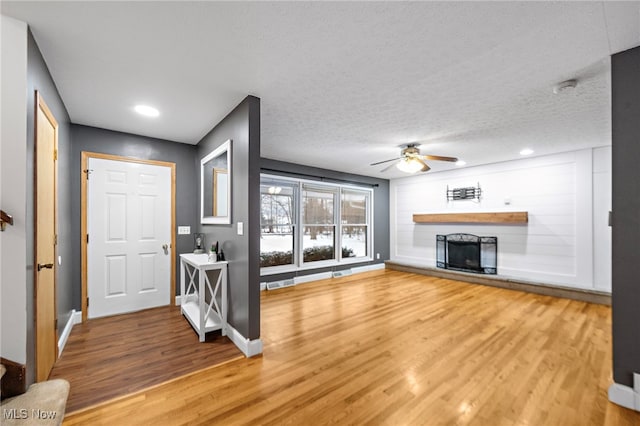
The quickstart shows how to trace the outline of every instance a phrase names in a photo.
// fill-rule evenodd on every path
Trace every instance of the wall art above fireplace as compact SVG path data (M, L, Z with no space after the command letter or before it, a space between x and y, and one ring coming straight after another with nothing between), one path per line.
M473 200L479 202L481 198L482 194L482 190L478 182L477 187L469 187L457 188L449 189L448 184L446 189L447 202L451 201L466 200Z
M455 233L457 234L439 235L436 236L436 266L439 268L482 274L497 274L497 237L483 237L469 234Z

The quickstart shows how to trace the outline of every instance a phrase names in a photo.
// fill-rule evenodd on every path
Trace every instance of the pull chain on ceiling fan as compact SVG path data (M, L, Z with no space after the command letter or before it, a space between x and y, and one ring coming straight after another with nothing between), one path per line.
M400 170L407 173L415 173L419 171L425 172L431 169L424 160L429 160L453 162L457 162L459 160L455 157L451 157L432 155L421 155L417 144L409 144L402 149L400 157L399 157L370 164L372 166L378 165L394 161L395 162L380 171L385 172L395 165Z

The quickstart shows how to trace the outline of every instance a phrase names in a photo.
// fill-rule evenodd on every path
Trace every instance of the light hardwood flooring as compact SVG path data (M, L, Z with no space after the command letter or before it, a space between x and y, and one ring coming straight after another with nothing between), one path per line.
M394 271L376 271L343 278L321 281L263 294L261 310L264 353L261 357L242 359L185 376L162 385L67 417L65 424L171 425L188 424L282 424L299 425L332 424L519 425L640 425L640 414L614 405L607 400L607 389L611 381L611 334L610 307Z

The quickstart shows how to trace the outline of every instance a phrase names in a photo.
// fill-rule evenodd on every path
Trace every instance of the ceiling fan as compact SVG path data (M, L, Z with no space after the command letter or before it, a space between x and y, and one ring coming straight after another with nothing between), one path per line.
M424 172L430 170L430 167L426 164L424 160L431 160L452 162L456 162L459 160L455 157L451 157L432 155L421 155L417 144L411 143L402 148L400 157L369 164L373 166L393 161L397 161L397 163L392 164L380 171L385 172L395 165L399 170L409 173L415 173L419 171Z

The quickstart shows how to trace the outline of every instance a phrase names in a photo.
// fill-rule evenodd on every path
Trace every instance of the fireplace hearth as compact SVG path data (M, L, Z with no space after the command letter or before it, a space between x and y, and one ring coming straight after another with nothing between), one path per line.
M437 244L436 251L436 266L439 268L483 274L497 274L497 237L482 237L471 234L467 234L457 233L458 234L436 235Z

